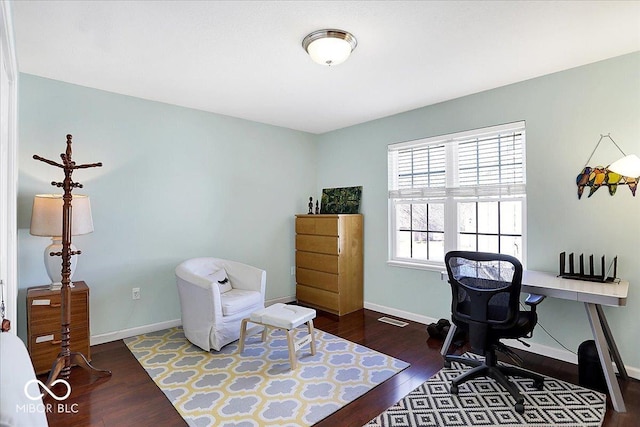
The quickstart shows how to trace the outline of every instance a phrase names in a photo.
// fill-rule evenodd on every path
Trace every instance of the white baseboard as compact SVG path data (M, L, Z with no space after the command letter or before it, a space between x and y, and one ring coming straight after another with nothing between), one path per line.
M97 335L92 335L90 341L90 345L96 345L114 341L138 335L146 333L153 332L181 325L181 318L172 320L146 325L136 327Z
M545 356L577 365L578 363L578 359L577 355L569 351L555 348L531 342L527 342L531 347L527 347L517 340L504 340L504 343L513 348ZM629 376L636 379L640 379L640 369L625 365L625 367ZM617 368L614 361L613 365L614 371L618 372Z
M576 355L567 350L563 350L529 341L530 347L527 347L515 339L503 341L511 347L563 361L577 365L578 361ZM365 302L364 307L371 310L424 324L436 323L439 320L433 318L380 305ZM629 376L636 379L640 379L640 368L625 366Z
M288 297L284 297L267 300L265 302L265 306L269 306L274 304L277 303L282 303L286 304L287 303L294 302L297 300L295 296L286 296Z
M517 340L506 339L502 341L510 347L537 354L543 355L555 359L571 363L577 366L578 362L577 355L567 350L551 347L533 342L527 341L530 346L529 348Z
M631 377L640 380L640 368L630 367L625 365L626 367L627 372L630 378Z
M96 345L114 341L147 333L174 327L181 325L181 319L175 319L173 320L135 327L118 331L110 332L91 336L90 345ZM288 303L296 300L295 296L291 297L285 297L267 300L265 301L265 305L268 306L277 303Z
M384 306L366 302L364 304L364 308L375 311L390 315L404 319L413 321L427 325L431 323L437 322L439 320L426 316L420 315L413 313Z

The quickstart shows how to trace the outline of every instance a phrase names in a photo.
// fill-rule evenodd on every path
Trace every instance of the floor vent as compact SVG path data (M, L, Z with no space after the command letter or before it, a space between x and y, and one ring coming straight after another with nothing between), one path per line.
M378 319L378 321L390 324L396 326L400 327L404 327L408 325L408 323L402 321L387 317L382 317Z

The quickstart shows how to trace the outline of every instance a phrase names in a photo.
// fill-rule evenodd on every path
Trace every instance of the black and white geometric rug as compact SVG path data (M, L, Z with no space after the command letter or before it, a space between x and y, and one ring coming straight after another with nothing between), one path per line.
M518 377L510 377L525 397L525 414L518 414L514 408L514 401L504 389L491 379L485 378L478 378L460 385L458 395L452 395L449 391L451 380L470 368L454 362L449 370L445 368L370 422L365 427L437 427L460 426L506 427L517 426L541 426L596 427L601 426L606 410L606 395L572 384L545 376L544 389L539 391L532 387L533 381Z

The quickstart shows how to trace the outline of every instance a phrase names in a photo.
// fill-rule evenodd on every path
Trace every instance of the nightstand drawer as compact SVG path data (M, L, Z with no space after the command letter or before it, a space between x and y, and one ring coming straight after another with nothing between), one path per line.
M28 309L30 314L31 319L37 319L44 322L51 322L60 319L61 313L61 297L59 293L54 295L41 296L31 299Z
M51 346L56 346L60 349L61 333L61 328L60 326L54 331L50 331L31 335L31 345L33 349ZM70 337L73 347L73 342L81 340L86 340L88 337L86 324L82 324L78 325L70 326Z
M61 290L49 290L46 286L28 288L27 293L27 345L36 373L41 374L48 372L51 368L61 350L61 325L62 321ZM74 282L74 287L70 289L70 322L69 326L70 334L70 351L81 353L90 361L89 294L89 289L85 282Z
M30 307L30 329L33 334L37 334L42 331L45 332L50 330L50 325L58 325L58 330L61 322L61 314L60 293L46 297L38 297L31 300ZM86 322L87 317L88 297L88 293L71 293L71 323L80 322Z
M36 338L53 334L57 336L61 334L61 321L56 321L58 322L47 325L43 325L39 330L30 329L30 340L34 342ZM89 334L89 329L88 320L79 317L73 318L70 324L70 330L72 339L78 336L87 337Z
M30 353L33 365L37 375L48 372L61 350L61 332L59 330L50 334L44 334L36 336L32 336L29 344ZM89 339L86 326L84 328L74 329L70 329L70 351L83 353L90 361L89 346Z

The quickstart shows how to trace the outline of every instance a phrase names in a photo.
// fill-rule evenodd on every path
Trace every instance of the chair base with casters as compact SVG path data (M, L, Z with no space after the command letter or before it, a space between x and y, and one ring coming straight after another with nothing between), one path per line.
M515 401L515 411L521 414L524 413L524 398L515 384L508 379L509 376L516 376L533 379L533 387L538 390L542 390L544 383L544 377L533 372L513 366L498 365L495 351L490 351L485 353L485 360L478 360L456 355L446 355L444 365L447 369L451 367L451 362L457 362L474 368L452 380L450 391L451 394L458 394L459 385L470 380L481 377L487 377L493 379L509 392Z

